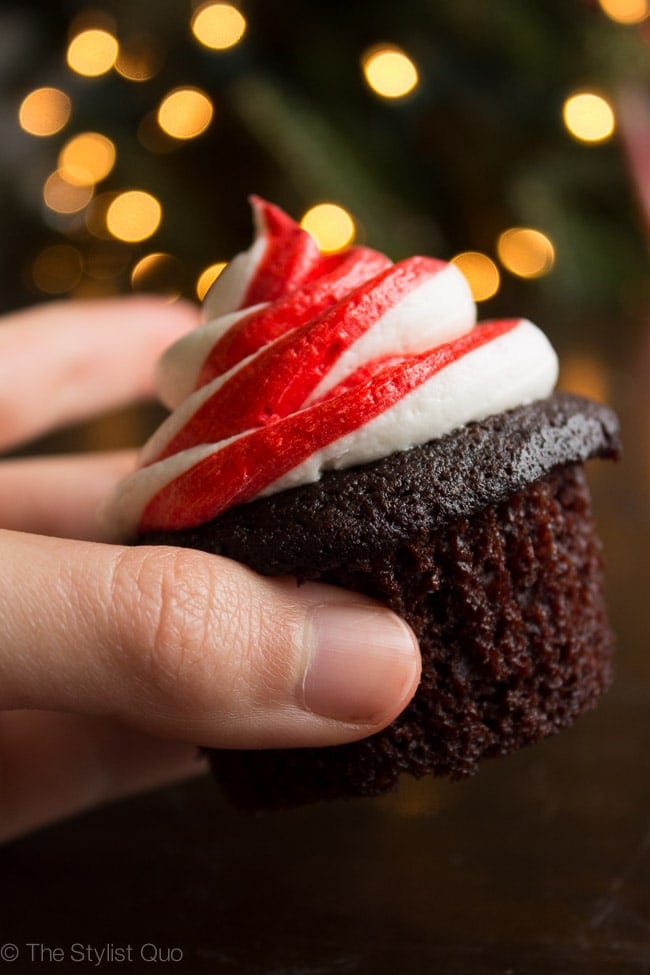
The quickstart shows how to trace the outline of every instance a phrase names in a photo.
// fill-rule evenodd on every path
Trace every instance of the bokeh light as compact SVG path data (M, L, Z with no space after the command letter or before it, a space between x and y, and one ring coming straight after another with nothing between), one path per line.
M94 132L86 132L75 136L66 143L60 152L58 162L60 175L68 182L75 185L84 186L92 185L104 179L111 171L115 163L116 155L115 147L112 141L102 134Z
M195 288L198 299L202 301L210 288L225 268L228 262L217 262L205 268L200 274L196 282Z
M134 82L145 82L154 77L162 68L164 61L164 52L159 41L150 34L136 34L120 43L119 52L114 66L116 71L127 80Z
M314 206L307 211L302 218L300 224L314 239L323 253L333 253L346 247L353 241L356 230L353 218L343 207L332 203L322 203Z
M68 66L76 73L88 77L98 77L110 71L116 61L119 51L119 47L116 37L105 29L92 28L82 31L73 37L68 46L66 58Z
M611 19L616 22L629 25L642 23L650 14L650 4L649 0L598 0L600 6L604 13Z
M19 124L23 130L34 136L44 137L56 134L64 128L70 117L72 104L68 95L60 89L52 87L42 87L32 91L24 98L19 108L18 116Z
M496 294L500 285L500 276L497 266L488 256L480 252L468 251L456 255L451 261L464 275L469 284L474 300L478 302L487 300Z
M411 93L417 85L419 80L419 74L416 65L405 52L394 46L376 46L365 52L361 60L362 68L366 82L373 92L384 98L391 99L397 99L402 98Z
M31 276L34 284L39 291L49 295L58 295L67 293L75 287L81 279L83 271L83 257L77 248L69 244L55 244L45 248L36 256L31 269Z
M175 89L167 94L159 106L157 117L160 128L168 135L176 139L183 140L191 139L203 133L208 127L212 119L214 110L213 105L207 94L199 89L192 87L183 87Z
M497 252L502 265L510 272L520 277L529 279L541 277L549 273L555 262L555 250L552 243L548 237L539 231L531 228L515 227L504 231L500 236L497 243Z
M139 190L131 190L118 194L110 203L106 212L106 225L111 235L120 240L131 242L138 242L146 239L153 235L159 227L162 216L162 207L156 198L147 192Z
M215 50L224 50L235 46L242 38L246 30L247 22L241 11L231 4L223 3L208 2L201 5L192 17L191 26L192 31L197 40L205 47Z
M615 129L615 115L611 103L603 96L594 92L584 91L575 93L566 99L563 106L563 119L568 132L577 140L588 143L597 143L605 141L611 137Z
M141 258L132 269L130 279L133 290L139 292L153 292L164 295L170 300L174 300L182 294L185 275L183 266L179 259L170 254L161 252L153 252Z
M86 185L76 185L69 182L61 172L57 170L49 175L43 187L43 200L49 209L60 214L72 214L80 211L86 207L93 197L93 187Z

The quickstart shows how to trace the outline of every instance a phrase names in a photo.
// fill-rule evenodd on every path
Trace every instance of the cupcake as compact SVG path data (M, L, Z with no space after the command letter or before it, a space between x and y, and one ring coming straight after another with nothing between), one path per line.
M596 702L611 680L612 639L604 606L600 547L594 530L583 463L593 457L616 457L619 447L616 417L603 405L555 391L558 359L544 334L525 318L478 322L468 283L453 265L420 256L397 262L363 246L324 256L310 236L278 208L253 197L256 236L250 249L234 258L206 296L204 324L169 349L158 366L158 391L171 413L144 447L139 468L118 487L111 514L122 536L141 543L190 546L239 560L261 573L336 584L381 600L408 621L419 639L423 660L422 680L413 701L387 729L362 741L326 748L207 751L217 779L238 805L252 809L290 806L318 799L381 795L396 788L401 773L463 777L475 772L481 759L506 754L566 727Z

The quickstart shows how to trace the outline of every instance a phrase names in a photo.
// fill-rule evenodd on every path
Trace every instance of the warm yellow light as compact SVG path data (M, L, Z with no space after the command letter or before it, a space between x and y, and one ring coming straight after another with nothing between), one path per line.
M304 215L301 221L301 225L314 239L323 253L332 253L343 249L351 243L355 235L355 224L351 215L339 205L331 203L321 203L308 210Z
M225 50L237 44L242 38L246 30L247 24L246 19L236 7L227 3L206 2L193 15L191 23L192 30L197 40L206 47L216 50Z
M390 99L396 99L404 97L413 91L419 80L419 76L417 67L408 55L397 47L391 46L373 47L363 55L361 63L364 76L367 83L374 92L382 97Z
M607 99L597 93L584 91L574 94L567 98L563 107L563 118L565 126L571 135L578 140L589 143L595 143L604 141L611 137L615 129L615 117L613 107Z
M85 186L94 184L105 178L113 168L116 156L115 146L111 140L101 134L94 132L87 132L74 137L65 144L59 155L58 163L60 173L65 180L75 185Z
M56 213L65 214L71 214L80 211L91 201L93 194L93 186L72 185L58 170L48 176L43 189L43 198L47 207Z
M186 87L174 89L164 98L159 107L157 117L158 123L163 131L174 138L184 140L193 138L199 135L207 129L213 117L213 106L209 97L203 92L197 88Z
M107 30L92 28L80 32L73 37L68 46L67 53L67 64L72 70L81 75L89 77L96 77L106 73L113 67L118 56L119 46L116 37Z
M507 270L516 275L523 278L537 278L549 273L553 266L555 259L555 253L553 245L549 238L539 231L531 228L516 227L508 229L501 234L497 243L497 251L500 261Z
M21 128L32 135L44 137L52 135L64 128L68 121L71 113L71 101L67 94L59 89L50 87L42 87L31 92L24 98L19 108L18 117Z
M154 292L166 295L169 300L173 300L179 297L182 291L184 274L181 262L175 256L162 252L155 252L142 257L133 268L131 274L131 284L134 291L141 291Z
M67 293L75 287L81 279L83 267L83 262L81 254L76 248L68 244L58 244L47 247L38 254L32 266L32 278L35 285L42 292L52 295Z
M154 77L162 67L164 56L160 43L154 38L146 34L139 34L133 36L120 44L119 54L115 63L115 70L124 78L133 82L144 82Z
M623 24L638 24L645 20L650 14L650 3L646 0L599 0L600 6L606 15L616 22Z
M456 265L468 281L474 300L478 302L486 300L494 296L498 291L500 284L500 274L494 262L485 254L473 251L467 251L459 254L452 259L452 263Z
M217 262L204 269L199 276L196 282L195 288L198 299L202 301L210 288L225 268L227 266L226 262Z
M158 228L162 217L162 208L157 199L147 192L136 190L131 190L119 194L109 205L106 214L106 225L110 233L118 239L129 242L136 242L144 240L153 235Z

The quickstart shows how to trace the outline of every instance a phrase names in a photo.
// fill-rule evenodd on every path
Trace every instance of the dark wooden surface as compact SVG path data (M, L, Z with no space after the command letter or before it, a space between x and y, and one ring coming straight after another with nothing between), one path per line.
M1 941L49 945L131 948L135 961L116 964L111 970L153 970L137 955L142 945L179 949L181 961L163 963L166 970L283 975L407 975L420 972L456 975L546 975L560 973L615 975L650 972L650 658L647 652L647 617L650 598L650 515L647 503L648 454L632 451L617 469L603 465L592 471L596 508L608 555L610 612L619 637L617 681L600 706L560 736L506 759L488 762L473 780L454 785L441 781L406 782L398 795L383 800L323 805L260 818L243 817L229 809L208 779L115 804L16 841L0 851ZM61 971L102 970L68 961L57 965ZM6 971L30 970L24 949L21 960Z

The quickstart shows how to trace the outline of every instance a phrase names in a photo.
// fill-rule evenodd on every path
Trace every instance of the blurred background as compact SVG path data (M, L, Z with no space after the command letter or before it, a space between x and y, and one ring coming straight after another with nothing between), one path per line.
M226 260L249 242L251 229L247 198L251 191L267 197L304 221L325 249L335 250L355 239L387 252L394 260L418 252L455 260L467 274L484 316L518 313L538 320L555 342L576 354L568 363L580 382L605 395L603 370L587 350L600 346L625 359L648 318L647 242L650 225L650 22L648 0L508 0L489 5L472 0L352 3L336 0L230 3L175 0L49 0L47 5L6 0L0 14L0 215L5 231L0 242L1 308L7 310L52 297L89 297L142 289L199 299Z
M617 681L599 708L560 737L486 767L470 783L406 782L398 795L377 802L316 807L279 819L246 820L219 806L210 782L118 805L30 837L5 854L6 909L13 912L12 936L115 940L119 931L169 940L170 930L212 971L283 972L574 972L604 975L648 972L650 875L647 610L650 539L650 0L480 0L192 2L188 0L3 0L0 13L0 311L52 299L71 300L145 290L198 301L232 254L248 246L252 231L247 195L259 193L301 219L326 251L363 241L397 259L417 252L457 261L470 282L482 317L525 315L541 325L561 355L563 386L613 404L622 420L625 455L622 465L594 464L589 468L596 513L607 556L609 605L619 644ZM32 450L91 448L141 443L159 414L139 407L40 441Z

